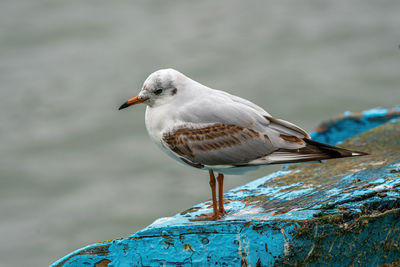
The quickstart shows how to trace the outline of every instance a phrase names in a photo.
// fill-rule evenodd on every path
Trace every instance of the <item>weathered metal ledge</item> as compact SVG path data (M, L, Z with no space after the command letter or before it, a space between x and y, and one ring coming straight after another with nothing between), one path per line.
M377 266L385 264L400 265L400 107L389 110L377 108L359 113L347 112L341 117L322 124L312 136L314 140L334 144L339 144L347 148L371 153L370 156L331 160L324 163L309 163L286 165L279 171L230 191L225 194L228 214L223 220L207 222L192 222L188 220L199 214L211 211L210 202L201 203L184 212L171 217L158 219L151 225L127 238L94 244L78 250L55 262L52 266L238 266L318 266L322 265L337 266Z

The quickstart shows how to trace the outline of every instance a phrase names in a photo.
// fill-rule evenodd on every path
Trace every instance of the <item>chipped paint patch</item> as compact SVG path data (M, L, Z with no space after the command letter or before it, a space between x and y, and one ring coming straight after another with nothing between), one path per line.
M390 110L382 108L376 108L357 113L345 112L344 116L321 123L317 128L316 132L310 134L311 138L316 141L333 145L356 135L374 128L387 122L391 119L400 118L400 106L390 109Z

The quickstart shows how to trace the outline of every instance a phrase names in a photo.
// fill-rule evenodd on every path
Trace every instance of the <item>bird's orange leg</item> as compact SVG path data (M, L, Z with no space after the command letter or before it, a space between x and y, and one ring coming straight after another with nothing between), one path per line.
M217 220L221 218L221 214L217 207L216 188L216 180L214 174L215 173L211 170L209 170L210 181L209 182L211 189L212 195L213 213L211 214L204 214L200 215L193 219L188 219L191 221L198 221L213 220Z
M221 173L219 173L217 177L218 187L218 204L219 212L221 216L225 214L226 214L226 212L224 208L223 193L223 185L224 175Z
M216 190L216 180L214 174L215 173L211 170L209 170L210 179L209 183L211 188L212 193L213 211L214 217L215 219L219 219L220 216L219 211L217 207Z

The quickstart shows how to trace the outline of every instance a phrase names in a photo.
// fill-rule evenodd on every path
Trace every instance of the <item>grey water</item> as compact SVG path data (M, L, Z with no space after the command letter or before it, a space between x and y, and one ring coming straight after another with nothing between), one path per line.
M275 116L295 123L310 131L322 121L341 114L346 110L358 111L378 106L391 107L400 103L400 1L386 1L195 1L97 1L3 0L0 4L0 199L0 266L46 266L70 252L92 243L128 236L160 217L171 216L210 198L207 173L184 166L168 158L151 143L144 126L144 104L118 112L118 106L138 93L146 77L157 69L171 67L208 86L227 91L253 101ZM276 168L266 167L258 171L240 176L227 176L226 190L266 175Z

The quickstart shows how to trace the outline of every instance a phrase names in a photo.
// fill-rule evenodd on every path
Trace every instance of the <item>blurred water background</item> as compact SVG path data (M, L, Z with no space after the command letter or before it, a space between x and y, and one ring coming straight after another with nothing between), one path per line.
M263 107L273 115L291 121L310 131L322 120L341 114L346 110L357 111L378 106L389 107L399 104L400 96L400 1L386 1L236 1L97 1L3 0L0 4L0 154L0 266L45 266L75 249L103 240L126 237L160 217L173 215L210 198L207 173L178 164L160 152L147 136L144 125L144 105L121 111L116 110L122 102L136 95L148 75L159 68L172 67L211 87L228 91L253 101ZM241 176L227 176L226 190L267 174L274 169L267 167L258 171Z

